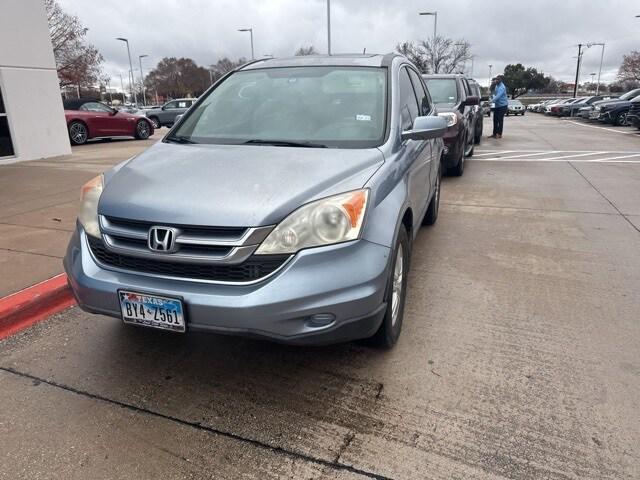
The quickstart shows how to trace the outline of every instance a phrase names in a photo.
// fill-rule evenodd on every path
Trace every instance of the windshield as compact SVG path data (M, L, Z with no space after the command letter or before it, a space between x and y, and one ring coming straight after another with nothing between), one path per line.
M456 80L451 78L426 78L427 87L435 104L456 104L458 101L458 96Z
M628 92L624 94L619 97L620 100L626 100L631 99L639 95L640 95L640 89L636 89Z
M519 106L523 104L518 100L510 100L508 101L509 105L515 105Z
M190 112L183 122L168 140L178 140L184 143L236 144L274 144L280 146L363 148L379 146L383 141L385 134L386 96L386 69L358 67L288 67L243 71L234 73L210 93Z

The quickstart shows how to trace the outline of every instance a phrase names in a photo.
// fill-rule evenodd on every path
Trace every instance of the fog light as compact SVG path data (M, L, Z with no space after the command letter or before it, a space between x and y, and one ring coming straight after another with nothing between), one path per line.
M335 321L335 315L328 313L323 313L317 314L311 316L307 322L310 327L324 327L329 325Z

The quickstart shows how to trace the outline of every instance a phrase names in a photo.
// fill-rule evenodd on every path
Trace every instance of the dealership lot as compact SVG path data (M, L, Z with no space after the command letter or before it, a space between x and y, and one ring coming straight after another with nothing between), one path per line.
M529 115L506 119L503 140L484 140L460 178L445 178L439 223L421 231L414 245L403 335L395 349L385 353L360 342L321 348L294 348L254 340L210 335L174 335L123 326L117 319L91 316L74 307L0 344L0 478L118 478L135 476L139 478L522 478L632 479L640 477L640 361L638 354L640 334L640 137L637 130ZM0 223L13 231L10 247L0 245L2 255L42 256L54 274L74 220L78 186L94 174L126 158L160 137L151 140L98 142L75 148L72 158L4 167L14 178L38 171L32 187L45 189L55 178L56 189L37 206L17 199ZM54 239L46 247L25 245L24 239L43 230ZM490 119L485 119L485 133L490 132Z

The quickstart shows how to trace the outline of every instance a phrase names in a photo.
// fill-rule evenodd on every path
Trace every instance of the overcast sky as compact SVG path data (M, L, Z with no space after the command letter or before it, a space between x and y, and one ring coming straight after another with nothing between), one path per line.
M393 50L398 42L417 40L433 35L433 17L417 16L420 11L438 11L438 34L471 42L475 58L473 75L485 83L489 75L488 64L493 64L493 74L501 72L505 64L519 62L562 80L574 82L578 43L606 42L602 81L613 81L624 55L640 45L640 0L331 0L332 47L333 53L360 52L365 48L370 52L385 53ZM87 37L105 57L105 71L112 77L112 86L119 83L119 72L126 79L128 64L125 45L113 38L124 37L129 38L137 79L139 75L137 55L148 54L142 66L148 71L164 56L191 57L200 65L206 66L225 56L232 58L250 57L249 34L237 32L238 28L254 28L255 58L265 55L290 56L300 46L314 45L322 54L327 50L326 17L326 0L59 0L65 11L77 15L89 30ZM595 46L587 50L583 58L581 81L588 81L590 72L598 72L601 48Z

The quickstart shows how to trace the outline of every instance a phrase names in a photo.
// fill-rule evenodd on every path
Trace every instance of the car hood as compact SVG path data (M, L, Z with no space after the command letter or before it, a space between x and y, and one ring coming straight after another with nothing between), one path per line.
M152 109L145 109L145 113L148 117L148 115L154 113L158 113L162 111L162 109L160 108L156 108Z
M385 160L379 149L326 149L248 145L185 145L158 143L116 170L105 173L105 186L99 202L99 213L108 216L159 223L194 225L248 227L276 224L298 207L314 199L363 187Z

